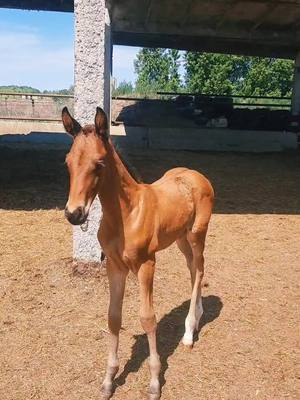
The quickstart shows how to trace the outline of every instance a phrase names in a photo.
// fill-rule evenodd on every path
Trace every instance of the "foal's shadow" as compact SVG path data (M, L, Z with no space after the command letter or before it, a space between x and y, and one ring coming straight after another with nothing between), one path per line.
M165 373L168 368L168 358L172 355L182 339L184 332L184 321L188 312L190 301L185 301L179 306L173 309L160 320L158 324L157 334L158 344L158 351L160 355L161 365L160 378L161 388L165 383ZM114 381L114 389L124 384L129 373L136 372L138 371L142 364L149 355L147 336L144 334L135 336L135 342L132 348L131 357L126 364L123 371ZM221 300L218 296L210 295L203 298L203 305L204 313L200 321L199 332L196 334L195 341L198 341L201 330L206 324L211 322L218 317L221 311L223 304Z

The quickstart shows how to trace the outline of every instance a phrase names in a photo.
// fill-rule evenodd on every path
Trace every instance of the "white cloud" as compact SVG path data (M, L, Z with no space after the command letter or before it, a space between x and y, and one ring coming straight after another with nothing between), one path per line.
M54 49L50 42L42 38L36 30L23 26L18 26L17 28L6 30L0 27L0 53L2 56L2 61L0 64L0 85L28 85L42 90L47 89L60 89L68 87L73 83L73 69L74 59L72 47L63 47L63 40L61 45Z
M3 51L6 56L13 52L21 50L25 47L33 46L37 46L39 43L39 39L35 34L31 33L23 32L25 33L17 32L6 32L0 30L0 46L1 54Z
M57 42L48 37L46 39L37 28L30 26L20 25L7 26L1 22L0 27L0 54L2 55L0 66L0 85L28 85L42 90L46 89L50 90L66 88L73 84L74 72L74 58L73 47L68 39L67 46L62 39ZM139 49L138 47L114 46L113 55L113 75L119 83L123 80L134 82L136 78L134 72L134 60Z

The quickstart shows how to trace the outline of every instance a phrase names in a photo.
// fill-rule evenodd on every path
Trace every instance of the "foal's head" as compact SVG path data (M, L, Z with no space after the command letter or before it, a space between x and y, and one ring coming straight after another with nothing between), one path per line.
M108 142L108 126L106 114L101 108L97 107L95 119L95 125L87 125L83 127L71 116L66 106L62 112L62 121L65 129L74 139L72 146L66 157L66 163L69 171L70 179L70 188L68 201L66 205L65 212L66 218L74 225L82 224L86 221L90 207L99 189L104 176L105 158L107 154Z

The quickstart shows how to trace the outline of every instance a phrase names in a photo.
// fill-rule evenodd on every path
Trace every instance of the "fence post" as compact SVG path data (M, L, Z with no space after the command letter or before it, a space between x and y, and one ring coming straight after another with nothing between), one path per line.
M295 59L294 76L293 83L292 98L291 107L291 111L292 115L296 116L300 116L300 53L299 51Z

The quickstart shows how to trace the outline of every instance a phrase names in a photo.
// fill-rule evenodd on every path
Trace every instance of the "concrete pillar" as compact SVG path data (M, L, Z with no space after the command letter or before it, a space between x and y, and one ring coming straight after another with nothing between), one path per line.
M83 125L89 123L93 123L97 105L103 107L107 114L110 115L110 100L111 52L112 51L109 15L105 5L105 0L75 0L74 5L75 27L75 93L74 114L76 119ZM101 250L97 238L97 233L101 216L101 208L98 196L92 205L89 216L87 230L83 231L80 227L74 227L73 236L73 256L75 260L85 262L100 262Z
M291 111L292 115L300 115L300 52L299 52L296 57L295 62L294 74L293 85L292 96Z

